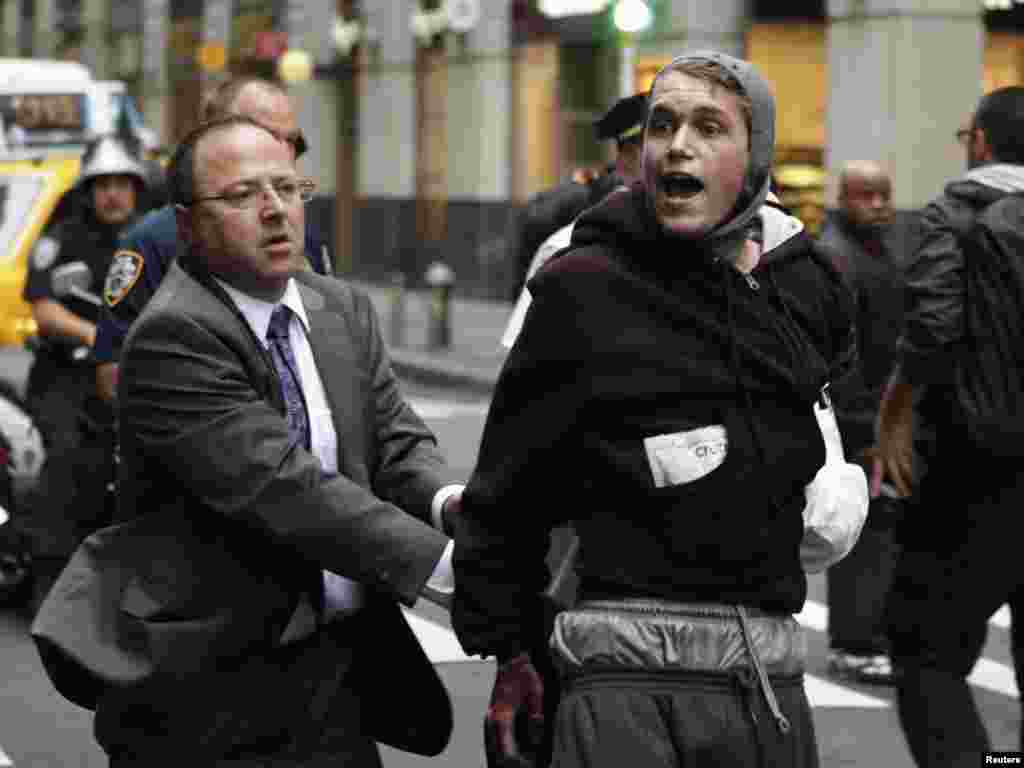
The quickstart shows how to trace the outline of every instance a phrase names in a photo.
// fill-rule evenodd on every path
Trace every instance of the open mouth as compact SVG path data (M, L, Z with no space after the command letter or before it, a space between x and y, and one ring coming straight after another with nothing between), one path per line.
M279 234L264 239L263 244L266 247L284 245L290 244L291 240L286 234Z
M661 176L661 185L666 196L671 199L685 200L695 196L704 190L704 183L697 177L684 173L672 173Z

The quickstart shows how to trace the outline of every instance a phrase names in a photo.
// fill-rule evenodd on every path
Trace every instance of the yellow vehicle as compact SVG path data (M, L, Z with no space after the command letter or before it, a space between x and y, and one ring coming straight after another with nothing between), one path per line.
M33 158L5 159L0 155L0 346L21 345L37 331L30 305L22 299L22 293L33 248L38 238L67 212L69 194L78 177L80 162L79 154L50 154Z

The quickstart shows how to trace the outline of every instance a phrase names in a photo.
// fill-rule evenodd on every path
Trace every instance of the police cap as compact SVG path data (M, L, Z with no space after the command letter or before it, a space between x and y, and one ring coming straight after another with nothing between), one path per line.
M638 137L642 132L646 115L646 109L647 97L646 93L640 93L620 99L599 119L594 124L598 140L609 140L613 139L619 142Z

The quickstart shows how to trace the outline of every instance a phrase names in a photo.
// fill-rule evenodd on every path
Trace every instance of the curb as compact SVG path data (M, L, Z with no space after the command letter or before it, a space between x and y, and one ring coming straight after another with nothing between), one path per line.
M407 350L391 349L389 352L393 368L400 379L414 381L424 385L459 388L480 395L490 396L493 392L496 380L494 376L484 374L451 360L440 361Z

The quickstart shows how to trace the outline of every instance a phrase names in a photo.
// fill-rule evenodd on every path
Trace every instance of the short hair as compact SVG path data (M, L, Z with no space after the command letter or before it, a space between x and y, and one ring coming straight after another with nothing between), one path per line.
M669 71L674 71L718 85L734 93L738 98L741 111L744 117L749 134L752 127L752 115L753 107L751 99L744 90L738 79L723 65L715 61L696 59L685 59L671 65L654 79L648 94L648 102L653 96L654 89L662 74Z
M195 194L195 155L199 142L208 135L216 131L228 129L235 126L250 125L277 139L272 132L249 117L231 114L203 123L190 131L177 146L169 162L166 172L169 199L171 204L185 206L191 205Z
M274 81L251 75L245 75L229 79L218 84L205 95L200 109L199 118L203 124L234 113L232 108L240 93L250 85L257 85L268 90L277 92L287 97L287 91L282 85Z
M1017 164L1024 164L1024 86L1008 86L993 91L982 97L974 117L974 127L982 129L995 159L1002 162Z

